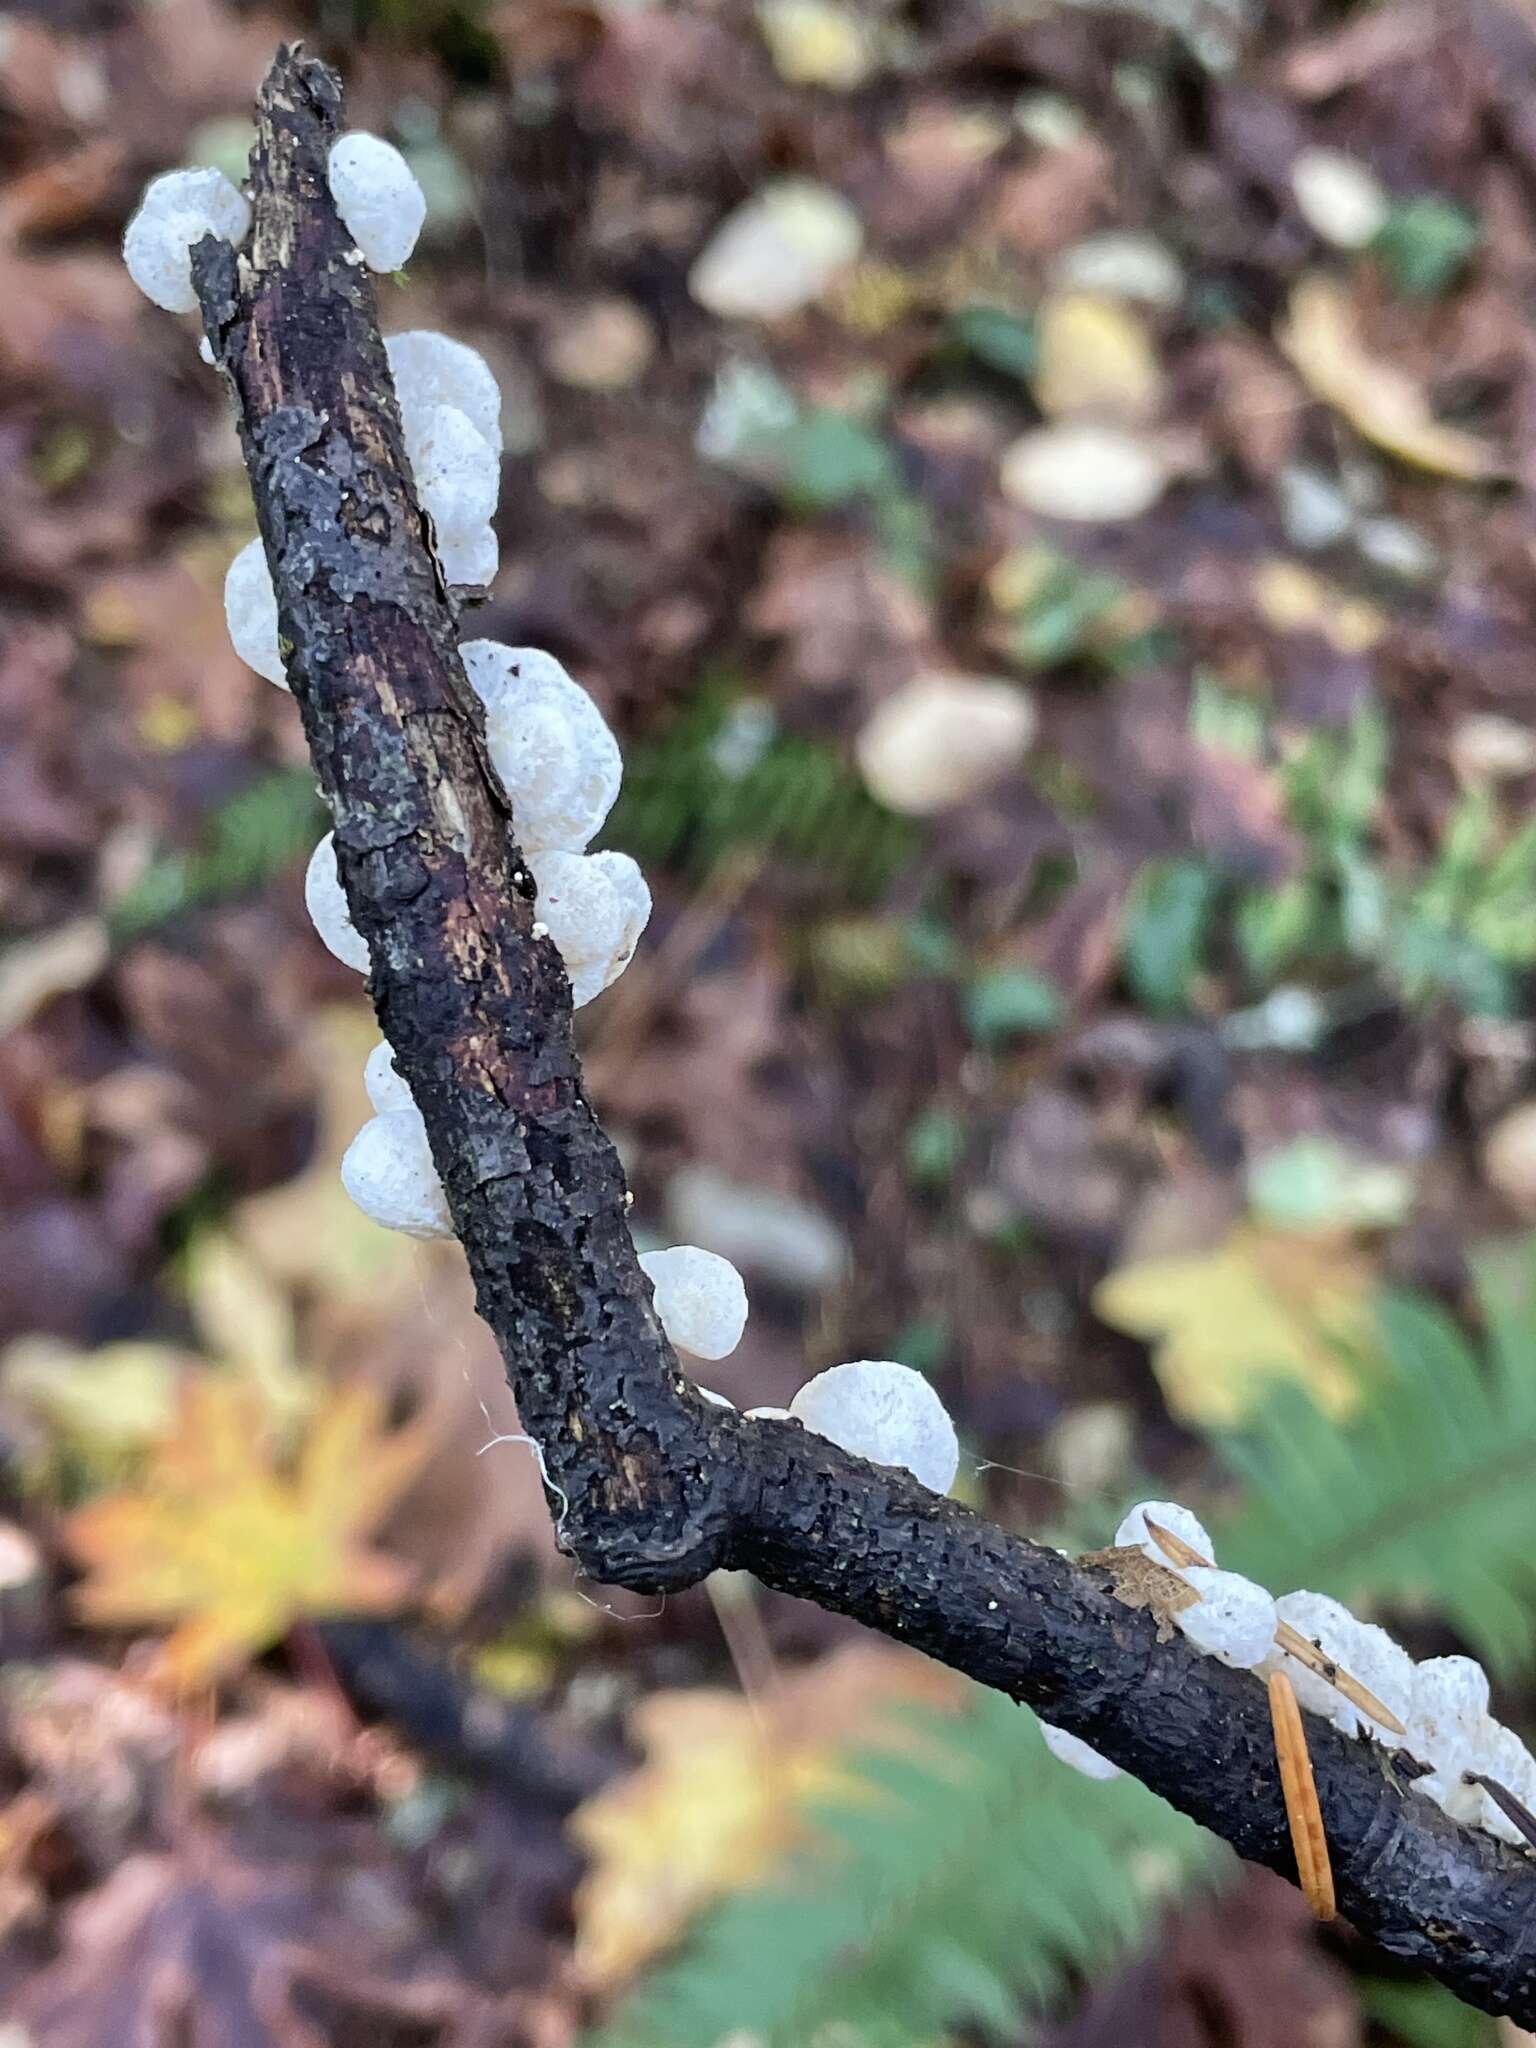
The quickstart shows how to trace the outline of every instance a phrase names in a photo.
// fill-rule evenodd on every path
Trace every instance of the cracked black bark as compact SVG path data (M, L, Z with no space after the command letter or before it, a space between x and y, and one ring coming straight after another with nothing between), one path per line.
M242 256L206 240L194 259L207 332L239 405L241 435L309 748L336 825L339 866L355 922L370 944L377 1015L423 1113L485 1318L500 1345L526 1430L541 1444L562 1545L592 1579L653 1591L682 1587L727 1564L870 1625L1042 1709L1254 1859L1294 1875L1263 1686L1250 1674L1229 1672L1113 1599L1101 1574L1005 1532L893 1471L868 1466L789 1424L753 1423L699 1402L660 1331L627 1231L622 1171L582 1092L564 976L552 946L533 937L531 893L456 650L455 603L436 573L409 478L370 284L332 210L324 171L342 100L335 74L296 51L281 51L261 92L252 173L255 231ZM1536 2025L1536 1863L1406 1793L1381 1753L1307 1717L1342 1911L1387 1951L1424 1965L1475 2005Z

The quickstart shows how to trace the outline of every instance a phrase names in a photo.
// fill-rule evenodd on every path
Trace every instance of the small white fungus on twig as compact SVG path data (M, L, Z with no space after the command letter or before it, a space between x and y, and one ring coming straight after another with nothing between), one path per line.
M238 246L249 232L252 214L248 200L220 170L205 168L169 172L151 180L123 235L124 262L135 284L159 307L177 313L195 312L198 301L191 274L190 250L208 234Z
M600 827L617 796L623 773L618 744L594 701L550 654L479 638L465 643L460 649L468 679L485 707L488 751L512 801L516 839L525 853L581 851Z
M1196 1648L1234 1669L1257 1669L1272 1652L1277 1615L1275 1601L1266 1589L1238 1574L1211 1567L1186 1567L1182 1575L1200 1599L1175 1613L1174 1622Z
M347 1192L360 1209L383 1227L424 1240L454 1235L445 1195L433 1161L423 1120L413 1105L381 1112L362 1126L343 1157L340 1175Z
M652 1283L656 1310L668 1339L678 1349L711 1361L726 1357L738 1347L747 1320L748 1302L742 1276L729 1261L700 1247L684 1245L642 1254L638 1263Z
M333 832L325 835L317 845L307 868L304 887L306 908L321 940L336 958L357 971L366 974L370 966L369 948L352 921L338 871Z
M810 1430L873 1462L903 1468L934 1492L947 1495L958 1471L959 1449L953 1424L937 1393L918 1372L897 1362L860 1360L840 1365L817 1375L797 1392L790 1404L790 1414Z
M393 272L403 267L413 251L426 215L425 194L400 151L382 138L363 130L342 135L331 147L328 160L328 180L337 211L367 265L376 272Z
M289 687L280 648L277 602L263 544L259 536L242 547L233 558L226 573L223 595L228 630L236 653L250 668L285 690Z

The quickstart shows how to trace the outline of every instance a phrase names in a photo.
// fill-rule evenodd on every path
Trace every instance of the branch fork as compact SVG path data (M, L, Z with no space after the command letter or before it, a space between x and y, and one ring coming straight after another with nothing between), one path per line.
M893 1469L868 1465L788 1422L748 1419L700 1400L660 1329L628 1232L624 1175L582 1091L566 984L554 946L535 932L531 887L458 654L455 604L435 569L409 472L371 284L333 210L325 173L342 108L336 74L295 48L281 50L261 91L251 173L255 231L242 253L209 238L193 254L208 341L237 401L242 442L310 753L335 822L338 863L354 922L369 944L378 1020L422 1114L484 1317L499 1343L525 1431L537 1442L562 1545L587 1577L644 1591L678 1590L726 1566L865 1623L1037 1708L1259 1862L1296 1875L1265 1686L1157 1633L1155 1618L1116 1601L1107 1574L1007 1532ZM1422 1965L1475 2005L1536 2027L1536 1862L1409 1794L1384 1753L1313 1719L1307 1739L1340 1910L1395 1957Z

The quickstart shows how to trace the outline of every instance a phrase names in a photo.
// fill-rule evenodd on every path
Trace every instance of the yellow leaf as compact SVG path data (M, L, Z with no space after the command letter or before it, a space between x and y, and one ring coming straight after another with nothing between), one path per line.
M328 1008L314 1021L311 1054L320 1091L320 1130L310 1165L296 1178L237 1205L230 1222L235 1240L253 1253L263 1271L289 1286L310 1288L331 1304L361 1302L383 1314L393 1300L416 1299L421 1291L420 1261L432 1255L368 1219L346 1193L339 1176L340 1159L361 1125L373 1114L362 1083L363 1063L379 1036L378 1026L366 1003Z
M79 1508L66 1522L66 1539L89 1573L76 1595L86 1620L107 1625L164 1622L176 1624L161 1653L161 1674L181 1686L201 1685L261 1653L303 1617L388 1608L404 1593L404 1572L391 1561L359 1546L418 1466L425 1448L419 1430L386 1432L378 1393L360 1384L336 1389L313 1415L291 1470L275 1462L272 1416L261 1390L229 1374L202 1374L185 1381L174 1425L154 1448L137 1486Z
M68 1464L89 1482L97 1485L119 1480L132 1458L168 1429L175 1413L177 1386L190 1361L189 1354L167 1345L124 1341L85 1353L52 1338L17 1339L0 1358L0 1390L45 1427L49 1439L47 1465Z
M887 1724L890 1710L904 1703L952 1707L964 1696L960 1681L920 1657L879 1644L857 1644L784 1681L756 1703L729 1691L710 1689L657 1693L639 1703L630 1716L630 1732L646 1759L636 1771L586 1802L573 1817L572 1832L593 1863L576 1894L576 1960L583 1983L593 1991L611 1992L675 1940L698 1911L725 1893L761 1880L802 1836L806 1805L849 1783L843 1759L853 1745L901 1735Z
M1279 556L1261 561L1254 573L1254 595L1263 618L1279 632L1314 632L1346 655L1365 653L1383 637L1388 622L1379 609L1367 601L1344 594L1303 565Z
M1067 292L1048 299L1040 310L1038 336L1039 362L1034 381L1035 396L1043 412L1054 419L1088 414L1121 422L1143 421L1157 412L1162 398L1162 376L1144 321L1118 300L1085 292Z
M1493 478L1504 466L1493 449L1479 438L1434 419L1422 388L1400 367L1371 355L1359 337L1353 305L1341 283L1316 273L1300 280L1292 292L1287 320L1278 337L1281 348L1314 395L1340 412L1361 435L1400 459L1434 473L1467 480Z
M246 1247L222 1232L204 1234L195 1239L188 1253L186 1283L189 1304L210 1353L250 1380L261 1391L274 1417L285 1424L306 1412L316 1399L317 1387L297 1362L293 1312L287 1292L278 1286Z
M857 14L831 0L760 0L757 17L776 70L787 83L821 86L847 92L864 82L874 65L875 55L870 24Z
M1154 1367L1169 1407L1182 1420L1207 1426L1241 1423L1267 1396L1278 1380L1299 1382L1330 1414L1348 1413L1362 1393L1362 1368L1375 1352L1374 1330L1368 1303L1375 1277L1369 1260L1344 1238L1283 1232L1243 1222L1214 1251L1145 1260L1108 1276L1095 1292L1094 1311L1109 1325L1155 1344Z

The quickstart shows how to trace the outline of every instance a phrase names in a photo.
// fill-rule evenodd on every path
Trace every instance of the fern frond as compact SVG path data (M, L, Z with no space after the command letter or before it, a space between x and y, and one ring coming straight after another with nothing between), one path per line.
M203 847L195 851L161 853L110 910L111 929L120 943L204 905L257 890L302 853L307 853L327 825L326 815L309 769L281 768L269 772L221 805L211 816Z
M961 1715L923 1717L918 1749L867 1755L856 1764L865 1795L819 1814L816 1842L770 1887L728 1901L703 1920L674 1960L632 1994L585 2048L714 2048L727 2039L751 2040L755 2048L931 2048L951 2026L967 2024L989 2034L1016 2034L1026 2014L1050 2006L1077 1971L1097 1974L1144 1934L1161 1899L1221 1853L1214 1840L1130 1779L1092 1784L1049 1757L1030 1711L978 1687Z
M1476 1288L1488 1342L1481 1358L1444 1310L1420 1297L1388 1293L1379 1308L1385 1363L1365 1407L1345 1426L1327 1418L1294 1388L1265 1411L1245 1435L1217 1445L1244 1486L1243 1508L1215 1534L1221 1562L1277 1589L1304 1587L1332 1593L1347 1603L1441 1612L1488 1663L1506 1674L1536 1662L1536 1285L1536 1254L1526 1247L1482 1260Z
M668 866L699 879L708 879L724 860L739 854L771 856L828 881L857 900L875 898L917 845L913 826L876 803L831 745L775 728L768 708L735 698L724 685L708 683L662 732L627 749L624 788L600 843L622 846L647 866Z

